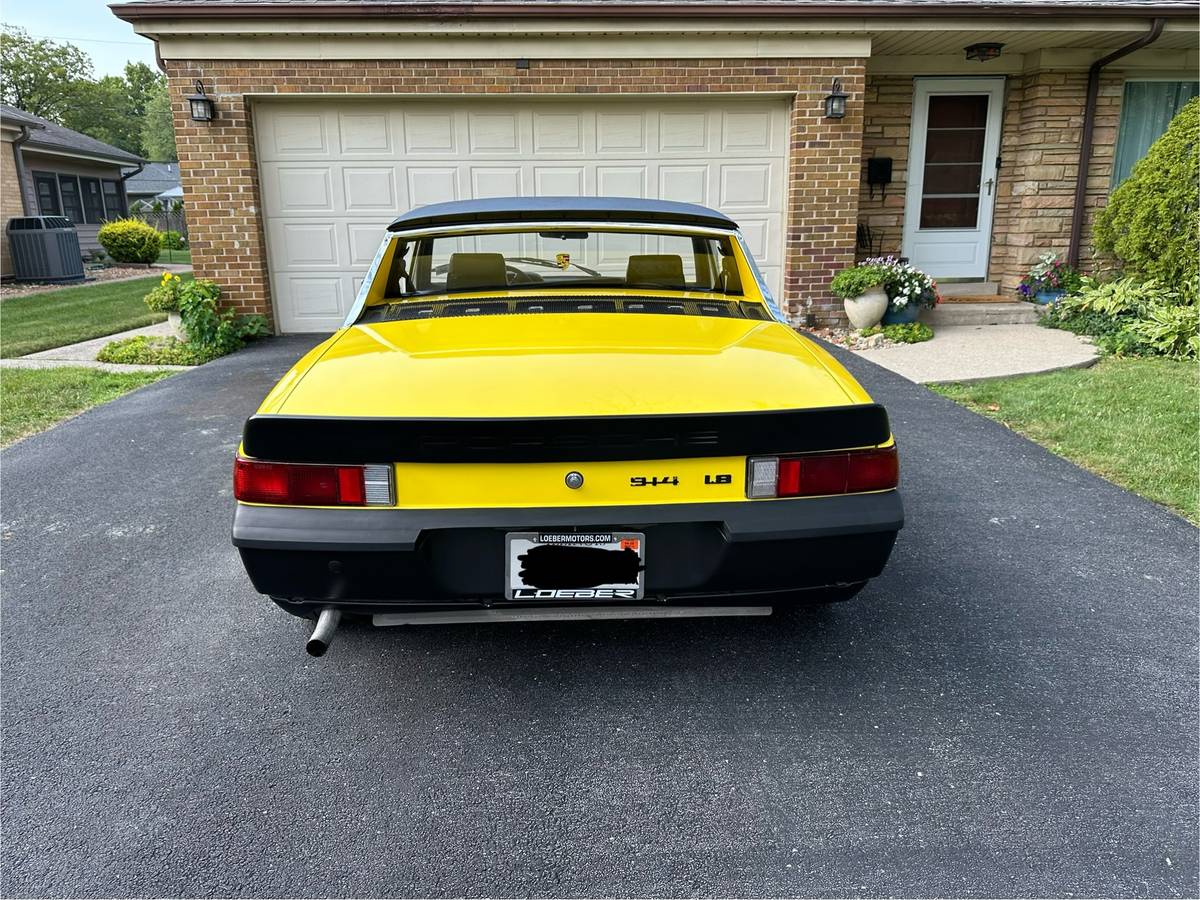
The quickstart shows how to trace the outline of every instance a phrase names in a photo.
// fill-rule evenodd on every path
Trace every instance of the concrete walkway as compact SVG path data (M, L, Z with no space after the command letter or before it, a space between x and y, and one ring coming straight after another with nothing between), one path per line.
M1090 342L1069 332L1047 328L1034 324L1007 325L943 326L935 328L935 337L928 342L853 352L865 359L918 383L963 382L1089 366L1098 358L1099 352Z
M98 362L96 358L101 349L110 342L141 335L152 336L167 336L173 332L167 322L157 324L34 353L23 357L0 360L0 367L41 369L60 367L83 367L118 372L170 370L184 370L194 368L190 366L123 364Z

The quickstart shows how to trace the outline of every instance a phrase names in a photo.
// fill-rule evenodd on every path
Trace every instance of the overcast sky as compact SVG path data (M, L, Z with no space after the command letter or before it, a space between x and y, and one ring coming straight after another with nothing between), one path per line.
M91 56L97 76L121 73L126 62L130 60L145 62L155 69L153 43L135 34L130 25L116 18L108 7L109 0L1 0L0 17L4 24L21 27L36 37L46 37L62 42L72 43Z

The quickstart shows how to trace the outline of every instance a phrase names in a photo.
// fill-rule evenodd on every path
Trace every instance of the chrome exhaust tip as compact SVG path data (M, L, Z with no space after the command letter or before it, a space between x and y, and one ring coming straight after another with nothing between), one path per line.
M306 646L307 653L314 657L321 657L326 653L339 624L341 616L341 611L327 606L321 611Z

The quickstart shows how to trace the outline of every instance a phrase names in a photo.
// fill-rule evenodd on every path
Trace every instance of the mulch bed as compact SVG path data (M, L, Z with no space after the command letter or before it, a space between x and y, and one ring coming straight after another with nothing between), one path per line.
M0 300L66 288L84 286L101 282L137 277L149 277L164 270L155 266L111 266L111 267L85 270L85 280L66 283L46 284L6 281L0 284Z

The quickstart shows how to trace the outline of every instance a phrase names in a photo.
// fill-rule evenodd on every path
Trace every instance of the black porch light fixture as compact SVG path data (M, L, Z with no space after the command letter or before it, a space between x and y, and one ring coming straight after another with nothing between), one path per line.
M1000 57L1004 43L986 43L977 43L967 46L964 50L967 61L976 60L984 62Z
M839 119L844 117L846 113L846 103L848 95L843 91L840 79L834 79L832 84L831 91L824 99L825 114L827 118Z
M202 82L198 79L194 83L196 93L187 97L190 108L190 116L192 120L202 122L211 121L215 115L215 107L212 99L206 95Z

